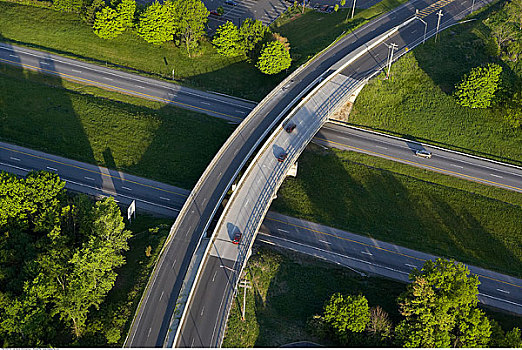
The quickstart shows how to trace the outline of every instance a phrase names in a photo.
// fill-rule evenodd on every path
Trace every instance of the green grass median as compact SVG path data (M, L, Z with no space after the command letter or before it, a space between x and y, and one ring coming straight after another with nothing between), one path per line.
M300 158L297 178L286 178L271 208L275 211L346 230L421 251L434 254L520 277L522 276L522 231L519 226L522 215L522 194L485 185L358 153L333 150L325 151L312 144Z
M72 83L56 78L0 64L0 140L89 163L100 165L179 186L191 189L212 158L234 128L223 120L159 103L96 88Z

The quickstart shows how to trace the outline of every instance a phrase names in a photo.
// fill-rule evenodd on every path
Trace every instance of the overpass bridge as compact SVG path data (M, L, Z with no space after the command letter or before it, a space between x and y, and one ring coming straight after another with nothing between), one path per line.
M310 140L331 113L355 89L367 79L382 70L388 48L382 45L371 48L387 38L393 28L410 28L393 36L402 53L423 41L419 27L434 13L426 9L444 7L446 26L467 15L472 0L462 2L414 0L375 20L339 40L309 63L300 67L264 98L238 127L215 156L188 197L173 226L148 283L124 345L132 347L185 346L207 347L221 345L228 312L238 279L260 223L290 164L294 162ZM232 184L253 154L257 154L225 209L225 215L219 215L221 204ZM290 114L297 127L291 135L281 130L281 121L297 103L299 107ZM231 247L230 234L237 228L243 231L241 245ZM205 237L214 217L221 217L210 241ZM274 159L282 151L288 152L288 159L281 164ZM426 20L420 21L412 19L416 9L425 9L419 16ZM269 134L269 140L258 149ZM434 29L427 34L434 35Z
M273 132L251 162L229 200L219 220L205 251L195 258L192 270L186 277L186 283L177 302L187 305L181 315L175 315L172 329L177 331L169 336L166 345L180 347L220 347L225 332L227 318L242 271L248 259L251 248L272 200L290 168L310 141L333 113L368 80L385 69L391 47L397 45L396 58L423 42L428 37L435 35L435 27L423 35L423 25L436 19L435 10L444 9L446 18L440 29L446 28L469 14L469 4L442 0L428 6L409 19L360 46L338 61L305 89L309 92L289 114L280 114L284 119ZM243 233L239 245L233 244L232 239L237 232ZM289 133L284 130L288 122L296 125L295 131ZM282 154L287 154L287 158L282 162L277 159ZM484 2L474 7L482 6L488 2Z

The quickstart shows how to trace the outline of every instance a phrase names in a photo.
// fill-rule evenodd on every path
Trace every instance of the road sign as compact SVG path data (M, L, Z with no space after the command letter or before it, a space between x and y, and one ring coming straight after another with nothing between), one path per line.
M134 217L135 219L135 214L136 204L135 200L133 200L128 208L127 214L129 222L130 222L131 218L133 215L134 213Z

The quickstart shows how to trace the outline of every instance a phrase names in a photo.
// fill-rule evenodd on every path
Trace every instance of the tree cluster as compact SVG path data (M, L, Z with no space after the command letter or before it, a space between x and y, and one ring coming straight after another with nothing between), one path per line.
M491 106L496 94L499 89L502 70L502 67L497 64L489 64L485 66L473 68L469 74L465 75L460 83L456 87L454 94L459 104L466 107L475 108L487 108Z
M288 68L291 64L290 47L287 38L283 37L277 33L271 33L270 29L258 20L246 19L239 28L229 21L219 27L214 35L212 42L219 54L229 57L234 57L242 55L246 55L251 61L256 61L256 67L265 74L276 74Z
M0 172L0 345L5 346L52 346L55 339L80 338L85 329L89 312L98 308L114 285L117 274L114 270L125 263L122 253L129 248L127 242L132 234L124 229L124 224L119 208L111 198L96 202L83 195L69 196L64 189L65 183L55 174L43 172L33 172L23 179Z
M421 271L416 270L410 274L411 282L397 300L402 319L394 328L386 312L378 306L370 308L365 297L361 295L356 296L335 294L326 302L323 315L313 317L308 325L316 335L323 338L335 338L342 346L375 346L430 347L520 347L522 342L520 329L515 328L505 334L496 321L488 319L483 311L477 307L479 282L477 277L470 275L469 270L461 263L439 259L435 261L427 261Z
M497 48L497 55L505 60L516 62L521 58L522 54L522 0L513 0L508 2L497 12L489 18L485 22L491 31L491 34L495 41Z

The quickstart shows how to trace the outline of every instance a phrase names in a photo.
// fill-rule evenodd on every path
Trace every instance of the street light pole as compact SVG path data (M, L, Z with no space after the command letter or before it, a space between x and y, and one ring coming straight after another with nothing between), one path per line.
M474 9L474 6L475 0L472 0L471 12L469 13L472 13Z
M354 0L353 3L352 11L351 15L351 19L353 19L354 15L355 8L356 4L356 0Z
M440 11L437 14L438 18L436 31L435 42L437 42L438 35L439 31L441 18L443 15L442 10L438 10Z
M391 43L389 47L390 48L390 52L388 62L388 68L386 76L386 79L388 79L390 74L391 67L393 59L393 55L394 51L398 46L397 44L393 43Z
M426 22L418 16L418 9L416 9L416 11L415 18L416 18L422 22L425 26L424 34L423 38L423 42L422 42L424 45L426 38L427 26L427 22Z
M246 303L246 291L251 288L250 282L246 280L242 280L241 282L240 280L239 287L245 288L244 289L243 305L242 312L242 320L245 321Z

